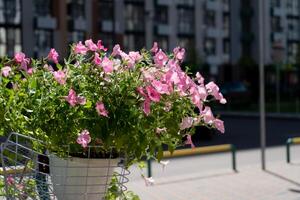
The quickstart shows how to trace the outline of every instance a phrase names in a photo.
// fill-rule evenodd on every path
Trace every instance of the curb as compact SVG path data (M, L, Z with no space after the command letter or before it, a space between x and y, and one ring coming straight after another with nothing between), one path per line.
M221 111L217 113L219 114L226 117L226 116L231 117L242 117L257 118L261 115L260 114L256 112L233 112ZM266 113L266 118L281 119L300 119L300 114L286 113Z

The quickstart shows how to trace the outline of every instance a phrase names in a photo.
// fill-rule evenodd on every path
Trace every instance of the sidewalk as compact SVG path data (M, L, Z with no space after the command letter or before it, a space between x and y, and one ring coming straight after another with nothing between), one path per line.
M285 163L285 148L281 147L271 148L267 150L267 171L262 171L259 164L260 158L260 152L258 149L254 150L240 151L237 155L237 165L238 173L231 171L231 158L229 153L218 154L214 155L187 157L187 158L172 159L164 172L159 164L153 165L153 176L155 180L155 185L146 187L144 181L139 176L138 172L133 168L129 183L127 185L129 189L134 191L140 196L142 200L232 200L287 200L300 200L300 146L292 146L292 164Z

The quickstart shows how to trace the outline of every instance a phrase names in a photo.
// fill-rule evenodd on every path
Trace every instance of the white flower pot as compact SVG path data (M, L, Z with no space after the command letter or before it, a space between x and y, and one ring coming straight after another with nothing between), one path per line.
M105 193L110 182L115 169L120 159L94 159L80 158L62 159L55 156L50 156L50 173L51 179L53 186L53 192L58 200L101 200L105 195Z

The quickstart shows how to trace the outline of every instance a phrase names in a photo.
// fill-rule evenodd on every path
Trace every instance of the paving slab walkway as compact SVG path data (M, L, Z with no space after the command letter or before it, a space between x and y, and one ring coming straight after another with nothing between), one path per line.
M257 149L238 152L237 159L238 173L233 172L230 167L231 159L230 154L224 153L220 154L172 159L169 164L163 172L161 165L157 164L153 165L153 176L156 183L152 186L146 186L137 169L132 167L131 181L127 184L128 188L138 194L142 200L249 200L300 200L300 147L296 146L292 148L292 164L285 163L285 147L279 147L271 148L267 150L267 170L263 172L260 168L260 151Z

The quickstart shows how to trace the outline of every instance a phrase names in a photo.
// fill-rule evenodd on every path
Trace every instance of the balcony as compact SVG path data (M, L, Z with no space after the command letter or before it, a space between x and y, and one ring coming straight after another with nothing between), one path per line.
M299 11L298 7L291 7L287 8L287 15L290 16L296 16L296 17L300 15L300 11Z
M45 16L36 18L35 19L36 28L41 29L56 29L57 25L57 23L56 18L48 16Z
M274 7L276 8L271 8L271 16L284 16L286 14L285 9Z
M74 22L74 30L83 31L85 31L87 27L86 20L82 18L77 18L79 19L75 19Z
M289 31L291 32L288 32L287 36L288 40L292 40L296 41L300 39L299 37L299 33L297 32Z
M218 37L222 36L223 32L222 30L216 28L210 27L209 26L206 30L206 37L214 38L218 38Z
M271 36L272 41L284 41L285 39L285 34L281 32L273 32Z

